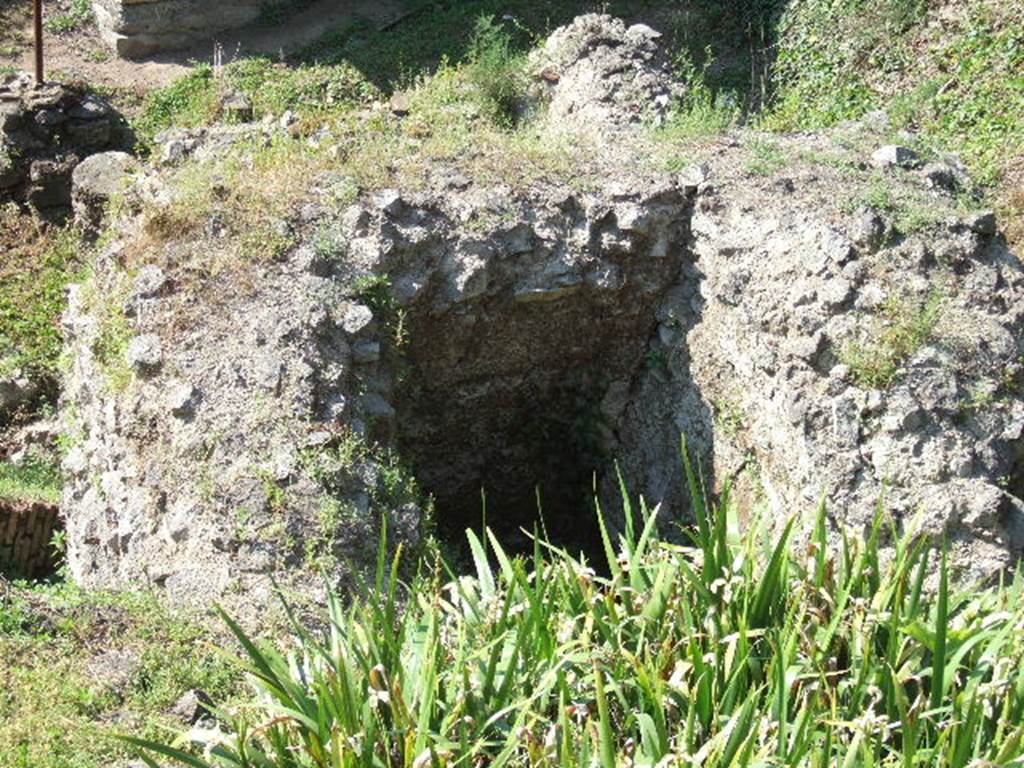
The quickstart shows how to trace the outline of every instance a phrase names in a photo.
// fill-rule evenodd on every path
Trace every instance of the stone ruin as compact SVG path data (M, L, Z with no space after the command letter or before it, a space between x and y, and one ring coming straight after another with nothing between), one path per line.
M255 20L268 5L267 0L222 0L218 2L207 0L92 0L100 35L120 57L135 58L166 50L187 49L216 32L242 26Z
M115 110L101 98L78 89L51 82L38 87L27 74L7 76L0 85L0 204L27 207L43 221L65 221L72 213L76 186L79 216L83 223L95 222L98 210L123 186L124 177L102 172L115 158L129 155L107 151L131 143L124 123ZM0 499L0 573L32 578L50 575L57 564L51 543L54 532L60 528L58 505L40 501ZM19 370L6 370L0 377L0 429L9 431L10 442L0 439L0 459L34 442L53 425L41 422L18 432L14 430L21 412L48 395L54 384ZM46 452L56 454L54 445Z
M449 163L433 164L414 190L371 189L339 211L329 179L311 180L308 199L287 223L301 241L275 262L243 266L199 284L173 242L149 263L127 265L140 220L119 221L120 237L97 264L93 283L73 289L65 322L70 358L63 411L72 415L65 498L71 572L90 587L150 582L180 602L257 605L269 596L272 578L315 595L324 562L336 583L351 583L373 562L383 520L393 541L417 546L425 510L402 479L397 454L436 501L438 529L452 539L481 521L480 489L486 489L488 521L513 549L538 522L538 487L547 531L557 542L595 552L594 491L615 521L618 465L630 488L658 507L666 525L688 518L690 506L678 460L681 433L714 489L731 484L744 512L765 508L773 521L812 516L824 498L832 530L870 530L880 498L897 524L949 539L953 564L964 579L987 579L1014 566L1024 550L1024 402L1021 398L1024 273L988 214L963 215L952 203L957 167L916 166L909 155L882 172L903 191L925 194L950 214L914 232L900 232L890 214L868 209L840 216L834 198L845 181L834 168L797 162L782 174L758 176L746 170L742 141L722 141L705 164L679 171L645 170L644 148L628 126L608 124L609 149L593 156L592 185L548 179L519 187L476 181ZM934 330L904 361L890 387L859 380L842 351L874 334L872 319L895 302L920 309L938 301ZM617 76L635 83L651 36L605 17L588 17L569 30L590 37L575 48L622 57ZM129 336L121 360L103 359L109 302L124 310ZM829 136L777 138L789 158L823 152ZM602 114L577 93L563 123ZM174 199L153 170L139 192ZM131 371L123 387L111 386L110 365ZM649 93L652 106L673 86L660 81ZM593 98L616 98L604 82Z
M25 497L17 498L0 496L0 579L10 576L29 579L43 578L53 575L59 565L60 557L54 545L54 537L63 527L58 504L44 494L30 492ZM57 459L59 455L57 440L59 422L55 419L42 419L20 427L5 423L3 385L0 380L0 438L0 459L15 466L23 466L42 457Z
M37 86L28 74L6 77L0 86L0 201L14 201L28 205L47 219L68 215L72 207L72 176L79 164L88 156L129 145L130 137L123 121L115 110L103 99L75 88L53 83Z

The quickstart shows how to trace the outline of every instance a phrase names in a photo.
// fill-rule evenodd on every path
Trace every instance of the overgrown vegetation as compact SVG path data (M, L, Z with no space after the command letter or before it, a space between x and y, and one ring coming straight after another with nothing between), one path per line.
M185 692L198 687L224 702L236 692L239 674L221 640L183 616L164 609L153 596L136 594L90 593L65 583L49 585L8 584L0 579L0 726L0 764L8 768L105 768L129 759L129 749L115 737L126 730L156 738L185 724L165 714Z
M750 156L745 169L750 173L763 176L770 176L785 166L787 158L785 154L777 143L769 139L761 138L756 138L748 142L747 146Z
M81 268L76 235L73 231L40 227L11 204L0 209L0 376L19 370L30 375L48 377L53 376L57 369L62 343L58 318L65 307L64 289L67 283L79 275Z
M389 571L382 554L376 583L346 607L335 601L325 639L295 627L296 643L277 651L243 641L256 694L235 712L234 735L211 734L179 751L159 745L167 705L192 686L230 703L235 681L207 634L165 612L149 598L91 596L69 587L21 588L0 599L0 766L99 768L126 754L109 736L112 728L147 737L149 749L192 766L493 765L1020 765L1024 759L1023 584L984 591L950 591L944 559L910 530L898 534L882 518L868 538L826 539L823 513L804 557L790 556L791 530L777 540L756 524L740 535L728 497L712 512L694 487L698 523L689 548L658 540L652 512L641 505L603 564L587 563L538 539L533 557L511 559L491 535L469 537L476 575L455 575L437 561L406 585L401 553ZM548 0L469 0L428 5L392 31L358 25L309 47L287 68L265 57L234 62L218 74L205 65L147 99L135 126L144 145L166 127L203 125L222 118L221 97L238 90L251 98L258 116L297 113L292 136L175 170L173 202L146 210L146 231L128 257L164 258L166 242L194 239L173 254L191 275L211 276L237 263L272 261L294 244L293 204L313 186L336 207L350 203L361 188L420 184L435 159L462 165L481 181L522 185L549 174L578 182L572 147L535 131L522 110L524 52L552 28L594 4ZM688 91L657 135L668 143L708 138L748 120L779 131L827 126L885 107L896 129L920 130L926 145L962 151L981 181L998 187L1005 210L1024 218L1024 199L1012 192L1024 154L1024 10L1018 0L929 5L918 0L700 2L703 19L682 12L669 32ZM0 373L20 369L51 376L57 369L64 284L82 271L73 232L32 229L5 213L0 273ZM943 297L935 292L925 300L894 299L883 306L865 336L839 353L859 387L884 389L937 328ZM934 221L926 203L899 198L880 180L852 188L843 210L871 207L891 215L905 233ZM96 355L116 388L131 379L123 358L130 331L116 297L106 296ZM0 465L0 495L53 499L58 486L52 467ZM329 450L304 456L304 469L327 484L360 462L366 443L350 435ZM304 556L307 567L331 567L337 529L353 511L327 500ZM372 502L384 510L419 498L415 480L398 461L385 462ZM747 142L750 173L771 176L787 161L781 144L763 136ZM400 345L404 325L381 278L352 287L385 318ZM140 656L127 682L111 688L89 670L111 650ZM397 90L406 91L407 116L358 109ZM724 18L736 39L709 47L702 26ZM735 433L744 427L734 405L715 404L719 427ZM265 489L275 509L286 504L285 490L269 481ZM897 542L891 562L878 555L882 538ZM966 409L982 408L988 393L972 394ZM628 14L636 5L619 0L606 10ZM938 585L923 586L940 562ZM268 3L267 21L283 12ZM323 240L333 254L344 243Z
M435 71L440 62L455 63L470 60L477 41L467 32L476 29L482 18L494 19L493 26L502 28L507 36L508 52L513 56L525 53L543 36L581 13L595 10L592 0L464 0L442 6L429 2L410 2L411 12L405 23L383 30L366 23L358 23L347 29L327 35L298 54L299 61L326 64L348 63L354 66L384 92L408 88L424 75ZM609 13L628 13L630 2L622 0L614 0L605 4Z
M962 3L929 4L920 0L859 0L837 4L828 0L803 0L789 4L779 22L778 56L772 80L776 98L764 121L778 130L824 127L880 109L888 109L895 130L907 128L919 131L925 143L962 154L979 182L992 186L1014 237L1024 232L1024 203L1017 192L1024 169L1024 78L1024 4L1017 0L972 0Z
M408 114L400 120L384 112L360 113L343 104L333 109L311 96L318 110L298 109L302 119L291 135L278 135L267 144L244 143L219 158L184 164L173 173L174 199L145 211L145 236L131 245L136 255L162 247L164 243L201 235L216 237L216 248L209 248L202 236L194 243L192 273L211 275L232 264L271 260L285 252L296 240L290 221L297 201L308 200L312 178L323 202L337 209L351 202L360 189L396 186L413 189L427 181L425 172L436 159L460 164L483 183L503 182L519 187L549 174L571 179L577 171L566 142L542 133L528 121L517 122L520 60L512 53L506 35L492 22L481 23L472 60L460 65L443 65L435 75L421 78L407 90ZM150 131L179 118L204 122L203 111L212 103L213 84L195 85L210 76L198 74L169 91L153 96L147 118ZM240 78L250 65L265 73L263 66L241 61L231 77ZM328 231L315 238L321 248L333 248ZM272 94L274 88L254 82L252 88ZM401 337L401 322L395 323L396 334Z
M963 194L951 203L937 199L926 191L898 185L881 173L877 171L865 179L851 173L846 199L840 201L840 209L848 215L864 209L868 209L886 216L898 234L909 235L942 222L957 214L963 215L976 210L981 202L968 194Z
M527 78L525 70L525 55L515 52L511 33L492 17L486 16L478 19L468 55L467 76L483 111L487 117L500 126L511 127L519 120L523 106L522 102L527 86Z
M46 457L35 455L30 455L21 463L16 464L9 461L0 461L0 500L35 502L39 501L57 503L60 499L62 488L62 480L59 467Z
M114 392L124 391L133 380L133 372L126 358L126 352L132 336L131 325L125 313L126 291L122 286L98 286L92 277L84 283L83 298L98 321L98 331L93 340L91 351L101 372L105 377L107 386Z
M678 58L678 72L689 88L659 134L672 141L713 137L734 124L754 121L776 130L819 128L884 108L891 113L893 131L907 127L921 132L923 144L962 152L980 182L993 187L1012 238L1021 225L1024 202L1017 191L1024 168L1024 84L1013 74L1023 66L1024 4L974 0L960 8L940 10L918 0L836 3L825 0L747 0L726 6L697 0L683 8L650 10ZM473 102L488 119L505 128L522 118L523 53L553 27L588 9L587 4L521 0L500 4L487 0L473 0L442 9L425 4L405 23L385 31L358 24L319 41L294 57L296 66L282 68L268 59L247 59L228 65L218 80L210 68L200 68L183 81L150 97L137 126L144 141L169 125L195 125L218 119L221 93L237 89L252 97L258 114L294 111L314 124L399 88L424 93L427 73L432 73L432 126L414 120L409 131L435 134L438 116L449 122L448 146L464 134L453 101ZM605 10L628 16L636 12L635 4L619 0ZM776 161L753 161L753 173L770 173ZM686 164L685 152L665 160L673 169Z
M322 638L296 625L294 643L278 650L256 644L225 614L225 619L245 649L253 698L233 723L233 736L199 740L201 759L159 742L131 740L151 756L191 766L441 766L446 765L579 766L666 765L693 766L1014 765L1024 756L1024 694L1022 580L986 591L950 589L946 553L936 552L912 528L898 533L880 513L868 538L829 540L822 508L804 557L791 556L792 523L775 537L762 520L741 536L727 495L720 508L710 509L687 462L697 521L687 548L659 540L655 513L641 502L634 521L630 506L616 547L602 522L607 574L538 538L532 558L509 558L496 538L467 532L476 573L459 577L435 564L408 586L398 583L398 557L388 570L383 542L374 586L347 609L337 598L330 605L330 628ZM883 536L894 543L894 557L883 562L878 547ZM926 586L928 574L937 570L937 583Z
M149 92L143 103L141 115L134 120L134 127L143 140L149 140L159 132L171 127L192 127L206 123L215 117L216 93L213 82L213 69L207 65L201 65L169 86Z
M222 96L230 92L241 92L251 99L257 115L279 115L290 110L314 125L381 96L382 92L368 72L362 72L346 60L340 59L330 64L311 62L283 68L269 58L245 58L229 64L218 74L209 66L200 66L169 87L152 92L147 98L134 125L142 141L147 144L160 131L173 126L191 127L210 123L219 119ZM487 118L502 127L510 127L518 120L525 83L524 56L509 26L485 15L477 19L461 72L475 103ZM418 76L404 81L407 88L422 88L425 80ZM440 65L442 72L450 67L445 60Z
M709 70L714 64L713 54L710 47L705 50L702 66L698 67L689 51L685 49L676 54L676 73L685 88L682 98L675 104L660 131L662 138L672 140L701 138L718 135L739 121L741 113L737 93L717 91L709 84Z
M144 101L141 112L133 124L142 143L147 145L157 133L171 127L192 127L209 124L222 118L222 98L230 93L239 92L251 99L257 115L280 115L290 110L308 117L313 117L343 110L366 102L379 94L369 81L349 65L340 64L336 66L304 65L291 68L280 68L270 58L257 57L243 59L226 65L218 75L209 65L198 66L191 72L168 87L151 92Z
M781 46L774 76L780 94L770 120L780 127L827 126L844 119L859 117L870 110L888 106L897 128L910 127L963 154L981 174L981 181L993 181L1006 161L1018 156L1023 149L1024 85L1018 75L1024 65L1024 8L1020 4L973 0L956 7L946 6L940 23L934 23L939 12L920 0L890 0L836 4L817 0L792 3L781 23Z
M596 10L592 0L507 0L466 0L455 4L412 3L406 22L383 30L363 21L329 34L292 56L288 68L266 58L244 59L226 66L218 83L211 67L201 67L174 85L151 94L136 125L144 138L173 125L199 125L218 118L217 91L236 88L253 98L257 112L280 114L288 108L302 115L319 115L390 93L420 87L426 76L463 66L483 108L499 122L515 122L522 83L521 67L525 54L557 26L567 23L580 13ZM694 20L691 13L676 18L670 10L667 14L680 28L671 36L683 47L698 45L692 34ZM628 15L636 9L630 0L614 0L601 6L611 14ZM710 29L720 22L718 9L713 9L714 19L706 22ZM270 15L278 13L283 4L267 4Z
M250 264L273 260L294 244L294 234L287 219L295 200L306 194L310 177L328 169L328 154L283 136L266 145L258 148L248 142L219 159L185 165L173 173L175 196L169 203L149 206L144 212L144 235L133 244L133 251L142 252L151 247L203 233L218 240L217 249L193 242L196 259L190 266L198 274L213 276L226 266L241 260Z

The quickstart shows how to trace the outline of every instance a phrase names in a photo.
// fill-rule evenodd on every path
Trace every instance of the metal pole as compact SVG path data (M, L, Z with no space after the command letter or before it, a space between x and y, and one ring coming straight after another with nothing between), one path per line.
M42 85L44 81L43 37L42 0L33 0L34 4L34 25L35 47L35 76L37 85Z

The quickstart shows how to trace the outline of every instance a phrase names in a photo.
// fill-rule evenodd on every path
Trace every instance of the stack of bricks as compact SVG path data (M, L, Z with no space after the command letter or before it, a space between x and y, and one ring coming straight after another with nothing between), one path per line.
M22 578L41 578L53 573L57 564L56 553L51 545L54 533L59 527L59 511L57 505L41 502L17 502L0 500L0 573Z

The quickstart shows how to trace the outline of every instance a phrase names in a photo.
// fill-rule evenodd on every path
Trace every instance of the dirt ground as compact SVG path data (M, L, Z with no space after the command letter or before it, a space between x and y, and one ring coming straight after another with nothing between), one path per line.
M188 50L155 55L139 61L122 60L112 55L92 22L70 32L56 33L48 29L44 33L47 78L68 82L86 82L111 94L122 108L129 109L150 90L167 85L184 74L198 62L212 62L215 44L222 44L227 61L242 56L260 53L284 57L332 31L341 29L360 18L382 27L402 18L411 3L407 0L318 0L273 26L257 23L198 41ZM0 72L33 69L31 0L0 0ZM68 10L71 0L47 0L43 17L50 19Z

